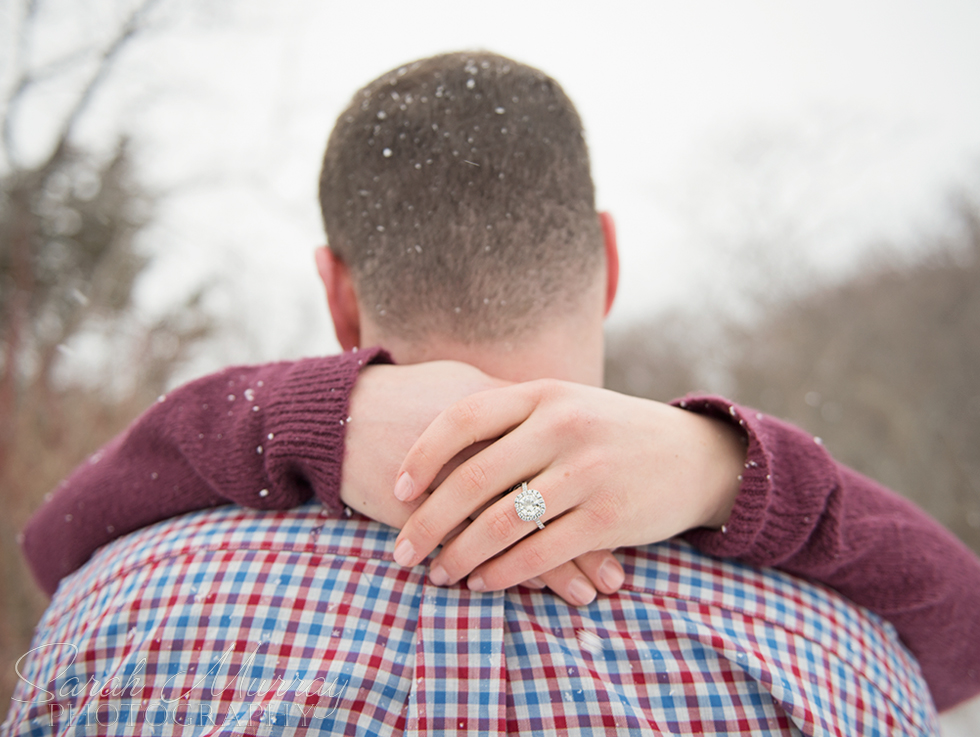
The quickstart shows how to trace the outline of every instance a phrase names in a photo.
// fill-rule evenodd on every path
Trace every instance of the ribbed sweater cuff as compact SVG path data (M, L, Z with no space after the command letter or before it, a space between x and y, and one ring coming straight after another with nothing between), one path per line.
M700 528L685 533L683 537L704 552L719 557L742 558L756 549L758 538L765 526L772 495L772 473L769 457L761 441L763 414L741 407L723 398L715 396L688 396L670 403L683 409L728 422L742 433L746 446L746 460L741 476L740 489L728 521L720 531Z
M276 392L266 419L266 468L273 486L270 494L275 494L280 479L289 481L283 488L309 483L312 492L331 513L338 514L344 509L339 497L345 433L350 398L360 370L373 363L391 363L390 356L380 348L343 353L327 363L321 359L297 360ZM280 506L270 497L269 506Z

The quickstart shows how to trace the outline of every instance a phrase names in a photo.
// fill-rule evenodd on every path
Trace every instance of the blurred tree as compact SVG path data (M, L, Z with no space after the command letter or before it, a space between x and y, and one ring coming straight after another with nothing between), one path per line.
M0 103L0 128L3 158L0 177L0 493L5 514L0 515L0 602L0 703L6 703L14 683L13 662L27 649L33 627L46 602L32 583L15 545L16 533L44 495L82 459L118 431L161 391L190 346L209 332L210 321L201 308L200 293L155 319L142 318L133 312L133 288L150 261L137 244L140 233L150 220L154 198L137 183L126 138L100 156L76 141L78 124L120 61L122 52L151 24L150 13L159 0L141 0L126 7L99 45L85 41L43 62L31 46L43 23L52 23L41 0L26 0L18 10L6 8L9 19L17 19L16 48L5 53L13 68ZM55 84L69 101L55 124L53 138L37 154L39 133L20 119L25 100L43 86ZM104 353L101 363L114 369L95 373L80 386L58 369L74 354ZM139 378L120 392L120 374Z
M676 313L610 333L606 367L607 387L663 401L696 390L716 391L790 421L821 437L836 458L917 502L980 554L980 197L959 197L957 235L917 245L903 264L895 255L866 267L856 278L793 293L784 285L768 290L764 281L778 278L779 270L765 270L766 253L753 238L746 246L756 260L757 291L770 295L756 303L760 319L747 323L741 314L728 321L717 313Z
M0 122L5 167L0 180L0 331L4 347L0 369L0 414L11 419L26 387L37 387L45 407L50 410L53 369L59 357L58 349L97 317L111 319L128 308L134 282L147 260L137 254L133 239L146 221L148 199L132 179L125 141L121 141L109 161L101 162L78 148L73 139L78 122L109 74L123 48L138 34L144 17L156 0L146 0L131 11L108 46L98 51L77 49L38 68L32 60L31 46L42 4L29 0L22 7L16 57L17 72L5 95ZM18 112L34 87L64 72L84 55L95 56L94 69L68 109L46 155L29 163L21 152ZM11 423L5 423L0 435L0 469L11 439Z
M702 385L700 375L710 355L699 352L698 348L707 348L699 338L698 323L690 314L675 311L608 331L606 337L605 386L621 393L664 401L683 395Z
M961 228L956 238L934 245L925 259L912 263L880 266L859 277L790 302L770 314L741 341L741 353L731 366L737 398L801 425L822 438L835 457L916 501L980 553L980 209L977 202L963 199L959 207Z

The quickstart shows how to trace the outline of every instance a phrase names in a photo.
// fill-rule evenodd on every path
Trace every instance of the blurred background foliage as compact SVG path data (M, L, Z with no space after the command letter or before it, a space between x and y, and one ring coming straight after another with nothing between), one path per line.
M980 554L980 198L963 193L955 199L955 227L947 235L924 235L904 259L896 255L869 260L851 278L807 289L798 284L795 293L778 284L764 290L763 275L751 288L757 293L782 295L772 302L759 297L751 321L734 320L728 312L670 313L607 335L606 386L627 393L665 401L692 391L716 392L790 421L818 435L836 458L915 501ZM748 243L754 272L765 275L765 254Z
M211 333L212 321L201 308L199 293L151 320L132 311L134 286L151 262L138 237L152 220L155 196L141 185L134 173L127 140L121 137L108 152L91 152L75 143L76 124L113 69L121 50L144 30L145 17L155 2L148 0L133 7L101 46L66 50L64 58L33 64L28 46L37 18L38 2L25 3L17 76L2 102L3 167L0 171L0 498L0 703L7 704L17 678L12 664L26 652L36 623L47 601L31 579L17 545L18 534L31 512L75 465L118 432L163 390L191 347ZM23 157L17 118L20 100L36 87L85 63L87 79L79 85L44 156ZM65 375L62 364L79 354L92 354L91 369L82 375Z

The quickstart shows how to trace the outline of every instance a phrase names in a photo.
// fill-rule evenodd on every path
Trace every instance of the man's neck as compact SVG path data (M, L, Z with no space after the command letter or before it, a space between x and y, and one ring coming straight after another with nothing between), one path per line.
M512 338L468 343L436 333L412 340L385 332L367 316L371 314L360 305L358 327L360 344L364 346L380 345L387 349L397 363L410 364L436 360L455 360L467 363L492 376L509 381L526 381L543 378L552 378L600 387L603 381L604 340L603 327L607 304L607 286L604 269L590 286L576 296L576 305L559 314L531 316L532 326Z
M470 364L495 377L511 381L526 381L541 378L552 378L598 386L602 386L603 352L601 323L598 329L580 330L548 330L522 336L516 339L471 344L430 336L423 341L408 341L380 335L372 336L367 330L364 336L366 345L381 345L388 350L397 363L410 364L436 360L456 360Z

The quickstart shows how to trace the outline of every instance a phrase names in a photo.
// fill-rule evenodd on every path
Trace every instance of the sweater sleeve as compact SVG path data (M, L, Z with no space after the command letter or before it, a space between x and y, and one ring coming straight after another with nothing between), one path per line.
M374 349L337 356L228 369L193 382L163 396L122 434L84 461L46 500L28 522L20 542L36 580L47 593L53 593L61 579L84 564L97 548L129 532L183 513L230 503L261 509L287 509L316 496L334 514L343 509L339 497L345 426L350 397L360 368L374 362L388 362L387 353Z
M685 539L711 555L734 558L759 566L770 566L825 584L892 623L906 646L918 660L939 711L946 710L980 692L980 559L951 533L909 501L832 459L818 439L786 423L715 397L689 397L674 403L685 409L728 420L741 428L747 441L747 455L740 491L728 523L719 531L700 529L687 533Z

